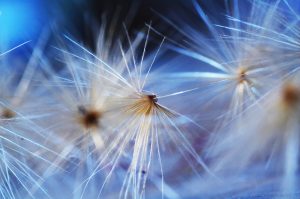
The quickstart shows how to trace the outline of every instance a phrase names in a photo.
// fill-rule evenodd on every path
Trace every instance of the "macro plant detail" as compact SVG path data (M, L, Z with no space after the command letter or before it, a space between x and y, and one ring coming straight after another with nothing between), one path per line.
M90 199L145 199L160 198L164 199L233 198L300 198L299 166L300 148L300 108L299 33L300 7L295 0L208 0L175 1L171 3L144 0L132 1L89 1L73 0L68 2L52 1L13 1L9 3L4 0L0 5L0 176L0 198L7 199Z

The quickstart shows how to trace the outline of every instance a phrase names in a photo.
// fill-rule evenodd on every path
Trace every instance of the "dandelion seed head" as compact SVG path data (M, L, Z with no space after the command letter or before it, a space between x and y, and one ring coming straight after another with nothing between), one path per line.
M156 75L151 69L159 66L158 53L162 46L164 38L157 50L147 53L148 35L144 44L140 36L132 41L127 33L129 48L124 46L120 43L115 50L110 50L101 45L95 54L68 37L65 37L83 53L73 53L73 48L69 51L59 49L69 59L65 60L69 76L60 78L52 77L63 92L54 94L62 94L59 99L64 99L62 105L67 105L66 109L59 109L71 114L71 119L62 114L67 121L62 121L62 129L69 128L67 132L63 134L67 143L71 141L69 149L65 154L78 148L79 153L88 160L97 156L95 163L91 162L88 166L94 170L88 180L81 183L84 188L81 199L88 195L88 190L90 179L95 178L95 174L103 170L109 172L98 191L99 198L109 181L115 171L119 172L119 165L124 161L129 162L120 192L120 198L145 198L145 191L148 180L153 181L152 177L157 172L161 172L161 187L164 183L164 179L162 159L162 154L169 152L165 149L175 146L183 157L187 160L191 167L195 164L200 164L208 170L187 138L182 123L194 122L166 106L158 101L161 97L170 98L186 92L180 90L176 92L167 91L168 87L164 85L164 92L154 87L156 82L151 78ZM99 35L100 44L114 45L105 40L105 35ZM139 46L143 46L143 53L141 59L137 52ZM155 90L155 94L145 90ZM114 54L113 59L107 55ZM54 118L61 114L53 114ZM194 161L189 160L191 154ZM160 75L156 76L161 80Z

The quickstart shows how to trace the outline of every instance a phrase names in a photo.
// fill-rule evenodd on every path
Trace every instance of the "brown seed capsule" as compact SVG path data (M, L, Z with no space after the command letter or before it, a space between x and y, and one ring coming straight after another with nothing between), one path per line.
M144 115L150 115L153 111L156 105L157 99L155 95L144 95L136 101L130 108L135 114Z
M6 108L2 110L2 115L1 113L2 118L9 119L10 119L14 117L15 117L15 112L14 112L11 110L7 108Z
M300 90L296 86L291 84L288 84L283 88L282 93L282 99L283 103L289 107L293 107L297 105L299 103L300 99Z
M84 127L85 128L89 129L90 128L98 128L99 126L99 121L101 117L101 112L97 110L92 109L88 109L83 106L79 106L78 109L78 113L79 111L80 116L79 120L80 122Z
M238 75L237 79L239 84L241 84L245 82L248 82L247 76L246 72L248 71L244 68L241 68L240 70L239 68Z
M157 96L153 94L149 95L147 95L148 98L151 103L157 103L158 101Z
M145 105L145 115L148 115L153 112L153 110L157 105L158 100L156 96L157 95L152 94L144 96L149 100L147 101L149 102L145 103L144 107Z
M126 108L126 112L130 112L134 114L141 115L145 115L147 116L152 114L154 110L154 109L159 107L158 103L157 105L158 100L155 94L139 94L139 97L134 100L132 104Z
M138 98L130 105L125 109L125 112L134 113L132 114L138 115L142 115L149 116L155 113L155 111L162 112L167 115L173 118L174 114L162 106L158 104L158 99L156 95L154 94L148 94L142 93L144 94L139 94L139 98Z

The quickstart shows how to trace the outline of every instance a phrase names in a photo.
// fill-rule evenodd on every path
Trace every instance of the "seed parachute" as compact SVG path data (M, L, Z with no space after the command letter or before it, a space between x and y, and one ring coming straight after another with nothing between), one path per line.
M145 0L117 3L113 1L75 1L61 2L55 0L41 5L38 13L26 13L30 16L41 15L40 19L29 21L31 32L18 23L26 20L18 18L21 13L8 12L0 2L0 199L152 199L237 198L300 198L299 164L300 154L300 7L298 2L291 0L247 0L174 1L170 4L156 0ZM19 4L17 0L8 7L18 11ZM9 30L24 30L13 34ZM49 15L48 23L43 19Z

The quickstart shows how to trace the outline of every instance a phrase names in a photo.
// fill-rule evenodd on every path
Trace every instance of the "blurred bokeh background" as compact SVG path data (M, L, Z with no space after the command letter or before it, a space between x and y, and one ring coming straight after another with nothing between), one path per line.
M117 17L121 29L121 23L125 23L130 33L144 28L146 23L152 22L154 27L160 26L161 29L171 31L167 24L163 22L161 17L157 13L165 16L174 15L179 15L182 10L188 9L188 14L194 15L195 19L197 17L193 10L188 8L192 5L192 1L178 0L89 0L4 0L0 0L0 36L1 48L4 49L8 46L14 45L27 40L35 41L44 29L53 29L60 33L67 32L91 47L93 47L95 30L100 26L103 16L109 23ZM209 7L213 4L215 10L218 12L220 8L224 7L224 1L212 0L214 1L202 0L199 3L204 6L204 9Z
M65 43L62 35L66 34L89 49L95 50L97 37L101 26L106 22L108 28L112 24L116 24L113 31L115 36L124 35L124 24L129 33L131 38L134 38L136 33L147 28L147 24L151 24L153 28L166 37L180 42L184 40L180 36L179 31L166 20L171 19L176 26L176 20L189 24L204 34L207 29L194 8L193 4L193 0L93 0L0 0L0 54L18 45L28 41L31 41L24 46L6 55L5 59L9 61L9 65L18 65L14 62L21 62L26 63L32 51L40 40L46 40L48 42L43 50L45 54L50 55L52 62L56 61L52 54L58 54L51 46L60 46ZM198 0L198 2L209 16L221 22L225 15L225 2L231 2L231 0L226 1L214 0ZM153 43L153 49L155 49L161 41L162 37L154 34L150 36L149 49ZM60 63L54 63L55 67L61 68ZM171 40L166 41L164 47ZM0 58L1 63L4 58Z

